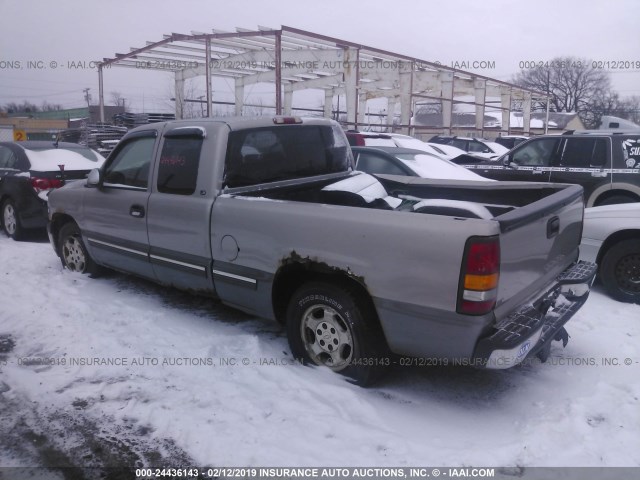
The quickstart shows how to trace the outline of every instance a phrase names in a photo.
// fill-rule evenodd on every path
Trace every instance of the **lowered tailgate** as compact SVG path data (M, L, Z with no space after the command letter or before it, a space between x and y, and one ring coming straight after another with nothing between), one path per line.
M582 186L568 184L565 188L537 201L495 218L500 224L500 253L501 257L500 276L495 313L498 322L513 310L532 301L545 292L558 276L578 258L578 247L581 237L584 206L583 201Z

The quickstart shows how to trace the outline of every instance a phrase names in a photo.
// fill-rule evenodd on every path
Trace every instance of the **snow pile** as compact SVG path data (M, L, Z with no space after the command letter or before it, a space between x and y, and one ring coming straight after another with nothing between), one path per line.
M572 338L565 350L555 346L548 364L531 363L506 371L485 371L448 367L424 368L397 367L378 388L366 389L355 387L328 371L293 364L282 329L273 323L248 317L215 303L115 273L96 280L66 272L47 243L12 242L2 236L0 240L0 335L10 335L16 345L0 366L0 380L10 389L0 394L7 402L25 398L24 404L37 409L54 409L72 414L80 408L105 431L117 435L117 425L137 425L155 439L170 438L203 466L414 466L418 465L537 466L639 466L640 458L637 442L640 431L640 306L616 303L597 290L567 327ZM618 364L603 365L604 359L616 358Z

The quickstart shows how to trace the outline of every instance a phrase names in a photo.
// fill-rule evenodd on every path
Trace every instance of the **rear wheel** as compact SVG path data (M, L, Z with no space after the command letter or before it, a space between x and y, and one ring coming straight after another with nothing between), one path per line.
M59 251L59 256L64 267L71 271L93 275L100 273L100 268L93 260L90 256L82 240L79 227L74 223L66 223L60 230L58 239Z
M612 246L607 252L603 258L601 266L601 279L604 287L611 296L619 301L635 303L640 303L640 240L633 239L622 241Z
M1 213L2 225L4 228L6 235L15 240L23 239L25 231L20 222L19 216L13 200L8 199L3 202L1 209Z
M290 347L295 358L300 359L306 364L313 364L326 367L349 378L358 385L365 386L371 384L390 363L389 357L384 355L386 350L375 312L368 302L351 286L318 282L311 282L298 289L292 297L287 312L287 333Z

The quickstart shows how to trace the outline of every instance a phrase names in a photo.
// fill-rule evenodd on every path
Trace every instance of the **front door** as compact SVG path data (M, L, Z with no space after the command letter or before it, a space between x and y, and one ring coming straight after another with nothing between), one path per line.
M487 178L506 181L522 181L549 182L551 175L551 166L555 157L557 154L560 138L550 138L546 137L532 140L514 149L508 156L508 165L505 165L501 162L488 162L485 164L477 164L472 168L475 172Z
M92 256L100 263L116 269L132 273L155 280L154 273L148 256L149 248L147 229L147 215L150 171L156 140L156 130L140 131L120 143L108 160L104 168L100 187L87 190L85 197L85 204L82 230Z

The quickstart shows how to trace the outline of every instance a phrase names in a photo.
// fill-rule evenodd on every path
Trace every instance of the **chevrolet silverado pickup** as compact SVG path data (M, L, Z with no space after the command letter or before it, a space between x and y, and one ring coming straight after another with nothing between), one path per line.
M353 156L342 128L331 120L278 117L183 120L142 126L128 132L100 169L93 170L87 178L50 193L48 237L66 269L94 275L102 267L128 272L163 284L211 296L240 310L284 323L293 356L309 364L325 365L364 386L398 355L465 361L481 368L508 368L531 356L547 358L552 340L568 341L564 325L586 301L596 265L577 261L583 216L582 187L573 185L439 180L391 175L374 176L353 170Z

